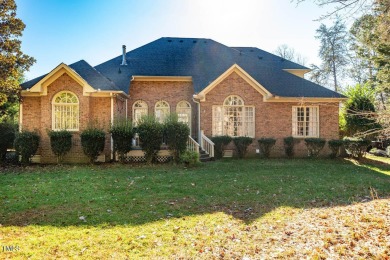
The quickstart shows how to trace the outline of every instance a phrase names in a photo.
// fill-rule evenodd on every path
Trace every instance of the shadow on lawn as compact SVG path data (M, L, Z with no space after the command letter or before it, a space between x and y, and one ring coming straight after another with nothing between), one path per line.
M193 169L186 169L169 165L148 167L117 166L87 167L78 172L78 167L63 167L59 173L50 173L14 174L0 176L2 190L0 190L0 223L4 226L46 225L59 226L95 225L105 224L114 225L139 225L164 219L190 216L216 212L222 212L249 223L281 206L300 208L330 207L371 200L370 191L375 191L381 197L390 197L390 176L347 160L310 160L306 159L290 160L273 159L261 160L231 160L212 163ZM383 171L389 171L389 164L381 164L371 161L364 161Z

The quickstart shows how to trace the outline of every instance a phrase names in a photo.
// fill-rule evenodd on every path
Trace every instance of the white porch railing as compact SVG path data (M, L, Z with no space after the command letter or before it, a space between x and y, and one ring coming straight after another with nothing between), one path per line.
M200 145L190 136L188 136L187 145L187 150L193 152L199 153L199 147Z
M201 145L202 149L206 151L212 159L214 156L214 143L206 136L204 134L203 129L201 132Z

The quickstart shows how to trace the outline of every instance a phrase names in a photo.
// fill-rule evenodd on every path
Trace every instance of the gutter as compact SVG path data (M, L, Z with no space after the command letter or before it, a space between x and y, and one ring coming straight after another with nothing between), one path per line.
M192 100L193 102L197 104L198 110L198 142L201 146L201 128L200 124L201 120L200 105L200 101L197 96L197 95L194 94Z

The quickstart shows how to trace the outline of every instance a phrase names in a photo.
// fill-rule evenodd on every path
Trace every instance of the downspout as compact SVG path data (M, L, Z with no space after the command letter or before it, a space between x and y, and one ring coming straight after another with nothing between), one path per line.
M110 93L111 99L111 114L110 112L111 118L111 125L113 125L114 121L114 97L113 93ZM111 134L110 142L111 140L110 144L111 154L111 159L112 161L114 157L113 148L113 139Z
M19 132L23 131L22 130L23 116L23 106L22 102L20 102L19 109Z
M22 132L23 118L23 104L21 101L19 104L19 132Z
M200 126L201 119L200 106L200 102L198 98L198 101L196 101L195 96L196 95L193 95L193 99L192 99L194 103L196 103L198 108L198 140L197 140L200 146L201 146L201 124ZM204 148L202 147L201 147L202 149Z
M125 109L126 119L127 121L128 115L128 99L126 99L125 102L125 106L126 108Z

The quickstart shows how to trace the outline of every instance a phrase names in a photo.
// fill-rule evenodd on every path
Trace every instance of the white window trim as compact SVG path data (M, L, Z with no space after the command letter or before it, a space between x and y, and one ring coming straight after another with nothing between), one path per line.
M292 106L292 123L291 127L292 131L292 136L296 138L317 138L319 137L320 127L319 108L319 106ZM314 136L312 135L295 135L294 132L294 122L298 122L296 112L294 115L294 108L316 108L316 113L317 123L316 132Z
M149 111L149 107L147 103L143 100L138 100L134 102L132 108L132 121L134 126L138 125L137 124L136 120L135 119L135 111L138 109L145 109L146 111L146 115L148 115ZM140 102L145 103L146 107L136 108L135 105Z
M184 100L180 101L179 101L176 106L176 113L179 114L178 111L180 109L184 109L182 108L189 110L189 120L188 125L190 130L190 134L191 134L192 126L192 107L190 103ZM181 103L185 103L190 107L179 107L180 102Z
M154 114L154 115L157 120L157 105L161 102L165 102L168 106L167 105L168 112L167 117L170 113L170 105L167 101L163 100L160 100L155 103ZM164 117L164 119L161 123L164 123L162 122L166 119Z
M80 125L80 102L78 97L74 92L68 91L61 91L59 92L53 96L52 101L52 109L51 113L52 119L52 130L57 131L65 130L74 132L79 131ZM69 93L75 96L77 100L77 124L77 128L71 129L65 129L55 128L55 107L60 105L61 106L73 106L76 104L74 103L68 103L70 104L64 103L55 103L55 99L63 93Z
M254 138L256 134L255 132L256 126L256 117L255 110L256 112L255 106L251 105L252 106L247 106L241 97L237 95L231 95L227 97L226 97L222 105L213 105L212 108L212 136L217 136L220 134L215 133L215 124L217 124L214 119L215 119L215 115L214 114L215 108L220 107L221 107L222 119L223 120L224 120L225 110L226 107L242 107L243 109L243 113L242 118L243 116L242 124L243 122L243 128L246 123L248 123L244 120L246 119L245 114L245 108L252 108L253 110L253 123L251 129L247 128L245 132L251 132L254 134L252 135L246 135L249 137ZM225 105L226 100L231 97L235 96L242 100L242 105ZM227 133L225 132L224 121L222 121L222 135L226 135ZM239 137L237 136L231 136L234 137Z

